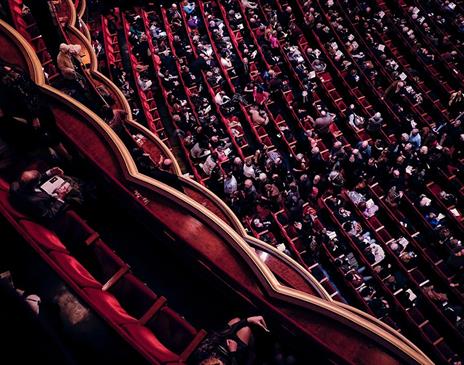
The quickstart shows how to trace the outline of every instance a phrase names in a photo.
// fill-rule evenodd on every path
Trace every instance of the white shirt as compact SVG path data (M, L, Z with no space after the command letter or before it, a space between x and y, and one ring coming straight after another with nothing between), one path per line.
M228 68L231 67L232 67L232 63L229 59L222 57L221 58L221 65Z
M204 171L206 175L210 176L213 170L217 164L216 163L213 159L211 155L208 157L203 165L203 171Z
M243 167L243 175L246 177L255 179L255 172L254 167L253 165L249 166L246 165L246 163Z

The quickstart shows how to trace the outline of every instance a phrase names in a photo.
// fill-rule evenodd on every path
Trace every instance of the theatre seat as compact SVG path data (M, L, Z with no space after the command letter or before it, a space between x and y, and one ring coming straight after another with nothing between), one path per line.
M195 336L197 332L194 327L190 325L187 321L169 307L163 307L153 318L147 321L146 327L153 331L158 338L171 350L180 354L190 343Z
M48 251L54 251L67 252L66 248L56 234L43 226L28 220L21 220L19 223L33 238L42 248Z
M89 297L89 301L97 307L109 320L118 324L119 325L123 324L136 323L137 320L126 312L126 311L121 305L116 297L110 293L107 292L100 289L90 288L85 288L84 291Z
M87 287L100 289L102 286L77 260L73 257L65 253L54 251L50 252L50 256L53 260L76 284L83 288Z
M123 267L127 266L114 252L109 249L104 242L98 239L95 243L89 246L82 245L80 249L75 251L75 256L82 264L96 279L102 283L106 283L110 279Z
M125 331L150 357L155 359L164 364L169 363L178 363L180 357L174 353L164 346L156 336L147 328L139 324L130 324L123 326Z
M9 186L8 182L7 182L1 178L0 179L0 191L3 191L8 192L9 188Z
M62 220L59 227L57 227L57 232L63 239L67 244L70 250L72 250L72 247L79 248L79 246L83 246L86 240L96 232L93 229L87 225L85 221L74 211L71 210L66 212Z
M18 220L22 219L26 219L27 217L26 215L16 209L11 203L9 197L9 184L4 180L0 178L0 204L1 204L7 209L9 214L15 219Z
M158 297L154 292L132 274L128 273L120 278L108 291L114 295L118 299L122 306L128 313L138 319L142 317L154 303Z

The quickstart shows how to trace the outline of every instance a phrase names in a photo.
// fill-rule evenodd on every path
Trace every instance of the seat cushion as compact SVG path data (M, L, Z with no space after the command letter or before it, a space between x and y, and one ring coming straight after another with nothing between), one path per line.
M48 251L58 251L65 252L68 251L56 234L43 226L31 221L27 220L21 220L19 223L34 239L42 248Z
M110 321L114 322L119 325L123 324L136 323L137 321L134 317L130 316L121 305L114 295L100 289L90 288L85 288L84 291L89 297L89 301L97 307Z
M7 182L1 178L0 179L0 189L1 191L5 191L8 192L9 190L9 186L8 182Z
M177 353L181 353L189 344L195 336L197 332L194 327L189 324L186 320L169 307L165 306L144 325L153 332L158 338L161 341L171 350Z
M70 278L78 285L83 288L88 287L97 288L101 288L102 286L76 259L68 254L56 251L50 252L50 256Z
M19 211L11 204L9 196L9 192L0 189L0 204L2 204L8 212L14 219L18 220L23 219L27 219L27 216L23 213Z
M128 313L137 318L142 317L158 298L156 294L151 290L142 282L132 274L128 273L118 280L108 291L112 293L118 300Z
M169 362L174 362L179 361L179 356L167 349L150 330L143 326L139 324L130 324L123 327L127 334L152 358L157 360L162 363Z

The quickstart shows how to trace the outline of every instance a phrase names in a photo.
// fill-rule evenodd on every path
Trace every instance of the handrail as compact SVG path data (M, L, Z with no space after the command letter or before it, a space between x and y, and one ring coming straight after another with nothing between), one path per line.
M192 215L205 222L211 228L246 261L269 296L310 309L333 319L367 335L371 339L388 347L390 351L409 363L432 364L425 354L420 351L416 346L400 334L396 333L386 325L381 325L379 321L375 319L368 321L352 313L336 303L318 298L284 286L279 283L269 269L263 264L244 240L244 236L233 230L219 218L201 205L174 189L158 181L139 173L135 164L127 149L111 128L92 111L65 94L44 83L44 76L36 72L36 64L40 65L39 61L31 47L16 31L4 22L0 20L0 26L15 42L20 43L23 56L30 59L31 74L35 81L44 92L75 109L78 113L95 126L111 144L121 161L126 179L134 183L143 185L171 200L180 207L188 210Z

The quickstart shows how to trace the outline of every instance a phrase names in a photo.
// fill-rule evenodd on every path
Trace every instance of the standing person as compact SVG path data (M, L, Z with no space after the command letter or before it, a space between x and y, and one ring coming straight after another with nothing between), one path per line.
M198 365L251 365L255 363L255 356L253 343L254 339L253 334L254 330L260 328L266 332L269 332L263 316L253 316L243 319L235 318L228 322L227 327L221 331L213 332L209 334L206 338L199 346L193 355L194 360L193 364Z
M63 77L68 80L78 80L78 75L75 69L73 58L79 57L80 50L80 46L76 45L70 45L62 43L59 48L59 52L57 56L57 64L60 71Z

